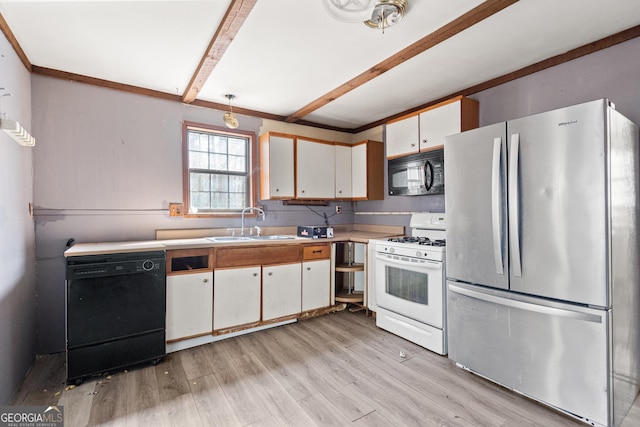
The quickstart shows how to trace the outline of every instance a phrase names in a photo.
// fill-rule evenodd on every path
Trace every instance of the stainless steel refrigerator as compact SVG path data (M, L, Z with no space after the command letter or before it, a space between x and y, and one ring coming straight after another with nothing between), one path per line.
M445 202L447 214L447 257L446 262L449 357L462 367L590 423L605 426L619 425L634 400L640 385L640 292L638 219L639 199L638 127L615 110L609 102L603 99L476 129L445 138Z

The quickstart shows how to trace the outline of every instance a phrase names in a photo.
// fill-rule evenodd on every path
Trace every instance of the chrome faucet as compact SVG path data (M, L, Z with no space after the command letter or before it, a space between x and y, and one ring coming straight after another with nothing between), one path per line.
M265 219L265 213L262 208L254 207L246 207L242 210L241 215L241 236L245 236L244 220L245 216L245 212L250 211L254 211L258 212L259 215L261 215L263 220Z

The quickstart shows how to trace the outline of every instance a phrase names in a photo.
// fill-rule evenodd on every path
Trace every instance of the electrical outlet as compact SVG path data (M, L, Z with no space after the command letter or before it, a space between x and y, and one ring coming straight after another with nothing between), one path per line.
M338 214L342 213L342 209L341 205L336 205L335 208L337 214Z
M172 217L179 217L183 216L183 204L181 203L170 203L169 206L169 216Z

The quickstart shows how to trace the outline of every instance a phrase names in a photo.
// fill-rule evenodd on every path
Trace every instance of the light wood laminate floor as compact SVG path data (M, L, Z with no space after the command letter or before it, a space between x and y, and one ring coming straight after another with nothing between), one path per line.
M88 379L81 385L72 389L64 388L64 353L40 357L14 397L12 405L64 405L66 427L94 425L125 426L314 426L342 425L371 426L580 426L586 425L456 367L451 361L377 328L374 319L363 314L343 311L170 354L156 366L147 365L110 375ZM627 427L640 425L640 399L635 404L623 425Z

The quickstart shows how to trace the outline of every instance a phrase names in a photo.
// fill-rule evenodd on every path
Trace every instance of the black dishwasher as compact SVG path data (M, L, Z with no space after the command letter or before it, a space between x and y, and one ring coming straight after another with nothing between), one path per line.
M124 253L67 257L66 280L66 337L67 383L80 383L84 377L122 368L147 361L158 362L166 355L165 340L166 276L164 251Z

